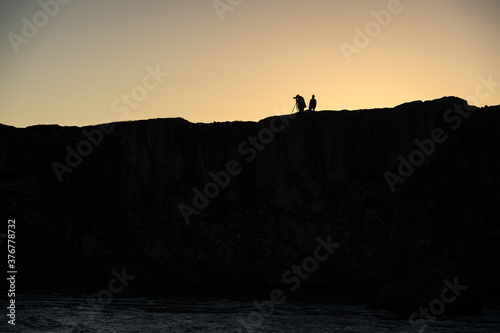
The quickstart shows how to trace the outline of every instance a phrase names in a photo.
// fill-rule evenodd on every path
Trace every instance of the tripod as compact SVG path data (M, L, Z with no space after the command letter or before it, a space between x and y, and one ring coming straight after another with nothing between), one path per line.
M291 113L292 115L297 105L297 103L295 103Z

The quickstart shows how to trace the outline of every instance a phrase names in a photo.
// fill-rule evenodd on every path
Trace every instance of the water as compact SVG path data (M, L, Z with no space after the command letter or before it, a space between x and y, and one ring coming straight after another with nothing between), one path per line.
M0 325L0 332L152 332L156 333L169 332L214 332L298 332L302 333L313 332L420 332L455 332L500 332L500 309L492 306L486 307L481 316L473 317L443 318L428 323L428 327L410 325L407 316L397 315L387 311L376 311L367 309L361 304L334 304L323 300L311 301L289 300L280 305L276 305L271 314L268 306L263 311L267 316L262 315L253 304L256 298L259 302L267 298L250 296L234 297L226 295L218 297L199 295L167 295L163 292L156 293L152 290L145 292L123 292L112 299L110 303L94 310L89 306L80 306L89 297L95 296L96 292L66 289L54 291L34 291L16 296L16 326L7 325L5 317ZM248 329L240 321L245 319ZM264 289L260 295L266 295Z

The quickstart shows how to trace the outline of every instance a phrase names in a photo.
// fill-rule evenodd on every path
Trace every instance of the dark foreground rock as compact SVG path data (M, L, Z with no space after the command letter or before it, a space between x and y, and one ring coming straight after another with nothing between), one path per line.
M385 287L378 297L377 306L384 307L394 299L395 308L429 290L429 297L407 304L409 309L438 294L444 278L453 279L447 272L439 273L427 283L428 275L418 275L413 269L417 263L429 271L436 267L430 260L441 258L470 266L485 282L490 294L496 290L500 269L500 107L481 108L465 116L453 112L455 106L464 108L463 100L451 97L429 102L413 102L390 109L305 113L292 118L270 118L257 122L194 124L182 119L162 119L117 123L109 127L84 127L37 126L21 129L0 125L0 204L3 219L16 218L18 278L30 281L108 281L113 268L119 272L123 266L139 282L210 284L282 284L288 291L303 284L355 287ZM342 245L316 265L306 258L314 257L319 238ZM419 286L407 299L397 300L397 290L406 291L413 285ZM392 191L385 176L391 170ZM410 159L419 166L413 167L402 161ZM79 151L84 155L81 159L69 151ZM292 264L302 266L293 272ZM471 301L473 313L477 302Z
M395 282L389 284L378 290L374 298L367 306L377 309L386 309L423 318L427 316L449 316L480 315L486 294L485 281L471 266L455 263L445 259L439 258L418 263L411 268L410 272Z

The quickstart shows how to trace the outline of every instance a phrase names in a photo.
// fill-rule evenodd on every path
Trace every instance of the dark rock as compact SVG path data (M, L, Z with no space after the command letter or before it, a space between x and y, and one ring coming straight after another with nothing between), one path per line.
M29 281L109 280L110 270L126 267L138 282L252 284L284 284L283 273L314 254L317 236L338 242L342 245L301 283L311 285L347 287L388 287L377 297L377 307L407 307L408 311L439 293L444 278L454 279L454 272L445 270L434 276L430 272L437 267L431 260L438 257L468 265L489 283L487 296L498 292L500 245L500 107L479 108L459 124L442 116L456 105L464 107L464 101L452 96L433 101L408 103L391 109L304 113L292 119L284 116L253 122L194 124L182 119L157 119L113 124L114 129L99 136L99 126L84 127L37 126L21 129L0 125L0 208L3 218L16 218L18 247L17 260L23 272L18 277ZM407 160L417 147L415 141L427 139L436 128L441 128L447 136L410 176L395 184L393 193L384 176L386 170L398 174L399 156ZM242 168L206 207L191 215L187 225L179 209L181 202L193 208L194 189L203 190L207 183L214 182L212 175L225 170L232 159ZM85 132L94 134L90 152L58 181L53 168L54 161L66 164L67 148L85 152ZM465 296L459 299L476 309L476 293L471 291L471 302ZM265 143L253 148L249 137L260 137ZM266 129L287 124L282 131L274 134ZM398 300L393 289L410 294ZM421 275L414 268L418 262L425 267ZM464 271L459 269L456 274L462 279Z
M452 262L446 259L440 258L418 263L411 268L410 272L398 280L378 290L373 300L369 303L368 307L389 310L396 312L409 314L416 313L423 317L423 313L427 313L432 316L449 316L480 315L485 298L484 280L472 267Z

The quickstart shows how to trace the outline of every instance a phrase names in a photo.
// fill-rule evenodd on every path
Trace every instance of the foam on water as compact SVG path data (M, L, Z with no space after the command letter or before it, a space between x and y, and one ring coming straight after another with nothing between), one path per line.
M289 301L275 307L271 315L263 316L257 314L252 298L202 297L170 297L163 295L156 297L146 297L132 293L123 293L116 297L108 304L97 310L80 306L87 298L96 295L76 290L69 290L60 292L23 294L17 297L16 331L23 332L165 332L179 333L196 332L247 332L252 329L256 332L382 332L418 332L423 326L411 326L407 316L396 315L387 311L376 311L367 309L362 305L329 304L325 302L305 302ZM422 332L500 332L500 309L493 307L486 307L481 316L475 317L443 318L430 322ZM0 332L12 332L12 326L1 324ZM243 327L241 320L252 323L258 325Z

